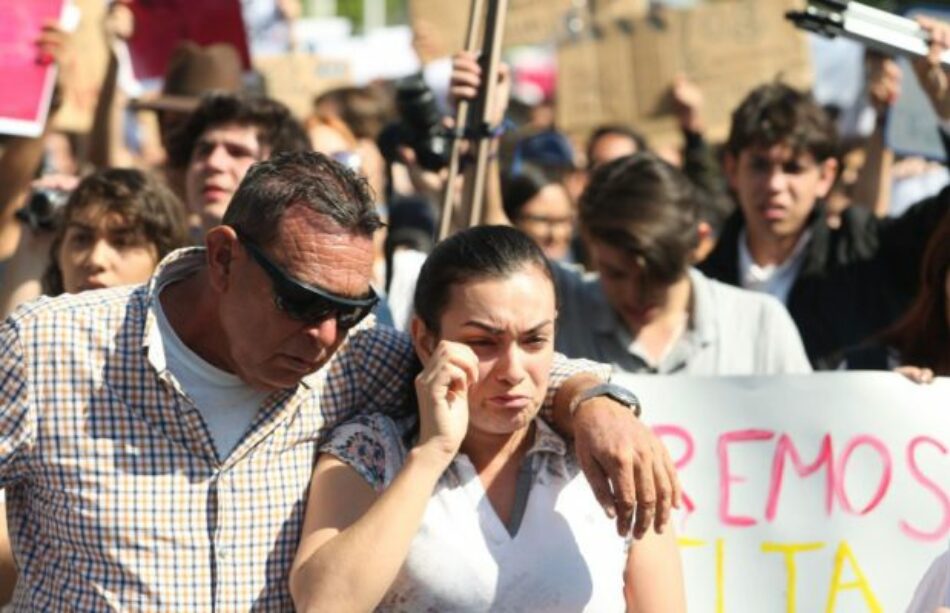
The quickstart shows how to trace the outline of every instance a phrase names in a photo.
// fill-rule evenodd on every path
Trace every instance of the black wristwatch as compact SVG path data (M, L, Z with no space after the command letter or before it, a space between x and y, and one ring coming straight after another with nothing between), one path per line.
M635 416L639 418L642 410L641 404L635 394L626 388L612 383L604 383L592 387L577 394L572 400L569 405L569 412L572 417L581 403L592 398L600 396L606 396L632 409Z

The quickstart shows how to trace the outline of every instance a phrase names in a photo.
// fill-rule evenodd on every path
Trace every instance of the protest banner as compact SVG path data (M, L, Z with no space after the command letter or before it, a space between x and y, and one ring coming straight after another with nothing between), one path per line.
M239 53L245 70L251 67L250 57L239 0L134 0L130 6L134 16L134 32L128 44L135 76L139 79L162 77L172 53L180 41L189 40L203 46L219 43L231 44Z
M950 534L950 379L939 379L932 385L916 385L894 373L823 373L806 376L760 377L670 377L619 375L613 379L635 391L645 408L645 417L667 446L677 467L684 492L684 507L674 521L683 561L690 612L904 612L930 563L946 549Z
M296 117L303 119L312 112L314 98L327 90L352 84L350 66L346 60L323 58L315 55L296 53L257 57L253 66L264 78L267 95L287 105Z
M0 4L0 97L0 133L31 137L39 136L43 132L56 81L56 67L52 65L41 65L38 61L38 51L36 42L46 21L59 21L64 14L65 0L6 0Z
M557 120L561 129L581 139L600 123L606 121L632 125L656 144L668 144L679 139L674 118L670 86L675 75L681 73L701 88L705 99L704 115L709 139L718 140L727 135L731 111L753 87L778 77L795 87L807 87L810 82L810 68L804 36L784 19L784 12L795 5L794 0L727 0L684 9L667 9L652 15L629 19L600 19L581 36L564 40L559 47L558 57L559 67L575 45L596 45L598 60L588 65L587 70L600 70L600 89L591 92L577 86L571 78L575 72L559 73ZM602 116L591 117L580 111L593 105L602 108Z
M410 0L409 5L410 24L417 35L423 35L427 40L422 49L417 49L423 62L451 55L464 48L464 39L471 9L471 0L456 0L449 2L442 0ZM571 0L509 0L504 41L505 47L553 42L563 30L572 6Z

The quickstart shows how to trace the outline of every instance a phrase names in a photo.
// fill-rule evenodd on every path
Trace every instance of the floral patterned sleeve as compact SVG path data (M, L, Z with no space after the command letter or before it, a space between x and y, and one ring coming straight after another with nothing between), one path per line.
M392 481L404 463L406 451L402 436L405 426L400 426L388 416L381 414L362 414L337 426L320 448L319 452L332 455L352 468L377 492L384 490Z

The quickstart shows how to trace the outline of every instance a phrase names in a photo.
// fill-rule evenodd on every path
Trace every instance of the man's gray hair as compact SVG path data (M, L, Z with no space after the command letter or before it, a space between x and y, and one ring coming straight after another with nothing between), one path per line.
M289 206L303 205L334 220L346 231L359 235L370 236L383 225L377 213L374 199L365 179L323 154L309 151L284 153L253 165L241 183L223 217L223 223L233 227L260 246L267 246L276 239L279 223Z

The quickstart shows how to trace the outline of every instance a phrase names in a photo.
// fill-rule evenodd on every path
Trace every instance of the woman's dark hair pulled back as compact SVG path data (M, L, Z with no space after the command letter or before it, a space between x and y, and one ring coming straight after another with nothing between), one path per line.
M441 316L448 304L452 286L479 279L504 278L531 266L537 266L551 282L553 291L554 278L550 263L536 243L521 231L509 226L480 226L461 231L438 244L429 255L420 272L414 294L414 308L416 314L431 332L439 333Z

